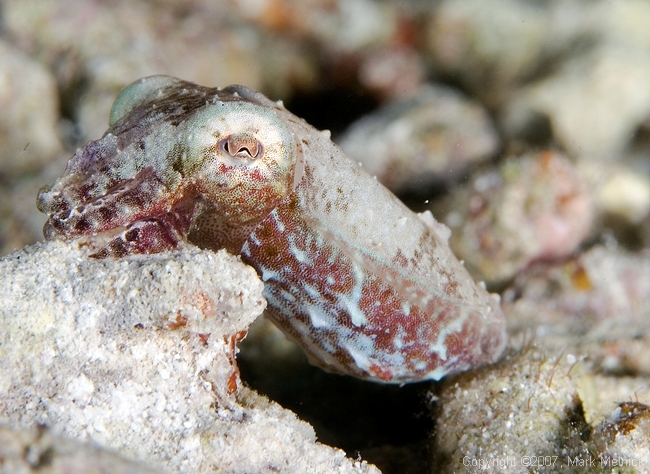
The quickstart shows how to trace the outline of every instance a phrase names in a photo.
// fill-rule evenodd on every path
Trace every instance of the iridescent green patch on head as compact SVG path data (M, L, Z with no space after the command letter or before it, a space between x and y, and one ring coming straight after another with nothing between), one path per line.
M109 121L109 125L112 126L118 121L142 105L153 101L163 95L163 90L168 87L176 85L182 81L169 76L160 75L142 78L122 90L114 102L111 109Z

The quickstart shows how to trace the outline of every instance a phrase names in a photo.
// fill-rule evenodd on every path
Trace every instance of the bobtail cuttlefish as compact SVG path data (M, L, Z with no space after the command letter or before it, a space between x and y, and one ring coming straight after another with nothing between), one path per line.
M328 132L319 131L258 92L242 86L210 89L164 75L141 79L123 90L113 105L108 132L75 152L62 177L38 193L38 209L49 216L43 232L47 239L83 238L97 259L165 251L187 241L207 249L227 248L256 269L264 282L269 314L273 321L305 350L312 363L332 371L379 382L402 383L434 379L496 361L506 345L506 321L497 296L490 294L469 275L447 246L448 229L435 221L430 213L415 214L333 143Z

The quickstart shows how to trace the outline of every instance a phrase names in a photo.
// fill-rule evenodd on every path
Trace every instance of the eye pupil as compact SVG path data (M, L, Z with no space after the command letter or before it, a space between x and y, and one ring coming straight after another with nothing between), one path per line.
M250 160L258 158L261 153L262 146L256 138L246 134L235 134L229 136L221 141L219 145L220 149L231 157Z

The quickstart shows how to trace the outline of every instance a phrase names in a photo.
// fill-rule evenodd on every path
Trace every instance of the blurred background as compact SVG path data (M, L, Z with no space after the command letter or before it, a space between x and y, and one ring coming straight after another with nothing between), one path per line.
M543 323L564 334L583 334L587 326L624 313L626 324L645 320L650 312L645 296L650 293L650 4L644 0L432 0L184 0L4 0L0 7L0 256L39 240L45 217L34 208L37 190L60 175L76 148L105 133L111 104L121 89L142 76L165 73L211 87L237 83L256 88L320 129L330 129L336 142L416 211L429 210L452 229L450 245L474 276L502 295L512 331ZM398 438L411 446L403 451L389 429L373 443L385 453L368 458L390 472L406 454L423 453L432 424L429 416L414 418L413 411L422 410L424 392L409 388L397 397L391 388L382 403L407 407L394 417L410 417L412 425L401 426ZM628 356L608 361L607 371L650 373L650 359ZM323 440L345 447L350 455L363 447L367 433L348 440L318 429L319 420L312 420ZM371 391L347 416L339 431L345 431L365 406L366 420L382 409L367 401L380 397ZM258 332L274 349L257 349L262 355L291 353L263 326ZM302 398L284 403L302 405L307 387L287 383L275 399L300 391ZM267 369L248 367L250 384ZM240 358L243 367L256 357L254 348ZM297 374L304 370L288 364L285 370Z
M517 205L501 195L498 203L457 191L474 179L474 191L507 194L520 172L525 181L541 164L539 152L556 151L551 163L562 171L561 183L538 183L543 189L527 190L528 206L546 206L559 227L539 242L529 235L489 251L508 268L496 272L473 256L482 223L470 222L454 249L487 281L508 281L527 261L550 253L565 254L606 229L635 251L648 245L650 85L650 4L644 0L548 0L537 2L510 0L311 0L143 1L4 0L0 16L0 255L39 239L43 217L34 212L33 199L39 186L52 182L77 147L104 134L111 103L122 88L143 75L168 74L209 86L241 83L260 90L317 127L330 129L349 154L419 210L433 206L436 217L460 232L479 208ZM530 212L498 225L530 230ZM435 198L452 197L450 202L434 207ZM489 239L504 240L497 230ZM473 215L464 214L473 202ZM586 202L575 202L581 192ZM563 202L539 203L547 199Z

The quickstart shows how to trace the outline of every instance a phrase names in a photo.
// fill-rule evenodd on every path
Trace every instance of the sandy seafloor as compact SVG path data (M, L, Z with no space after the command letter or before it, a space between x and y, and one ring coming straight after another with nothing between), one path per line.
M0 472L650 472L650 88L650 5L640 0L609 1L563 0L539 3L511 0L338 0L120 1L5 1L0 8L0 317ZM511 340L499 363L435 382L390 387L329 374L308 365L302 353L262 317L261 283L253 271L231 256L188 247L160 256L97 262L73 244L39 243L45 218L34 206L38 189L59 177L76 148L104 134L112 101L125 85L151 74L168 74L209 86L238 83L257 88L318 128L331 130L335 141L416 211L429 210L453 231L449 245L473 276L501 295ZM233 356L236 335L255 321L237 356L239 381Z

